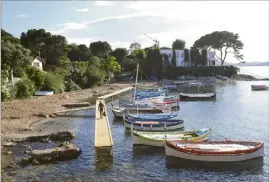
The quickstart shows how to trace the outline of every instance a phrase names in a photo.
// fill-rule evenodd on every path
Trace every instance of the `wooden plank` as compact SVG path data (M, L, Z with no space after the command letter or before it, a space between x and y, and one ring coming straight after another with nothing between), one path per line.
M100 114L98 110L98 106L101 101L104 104L105 108L104 107L107 116L107 109L106 111L105 101L103 100L97 100L96 103L96 110L95 127L95 147L109 147L113 146L113 144L111 132L108 117L106 116L102 116L104 117L100 118Z
M107 99L108 98L119 94L130 90L134 88L132 87L129 87L122 89L109 94L102 96L97 99L101 99L99 100L103 99Z

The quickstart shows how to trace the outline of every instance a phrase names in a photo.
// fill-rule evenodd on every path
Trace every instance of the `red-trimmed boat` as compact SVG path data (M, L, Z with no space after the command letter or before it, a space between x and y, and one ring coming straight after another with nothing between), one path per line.
M171 156L178 157L191 160L199 161L222 162L229 162L242 161L251 159L259 157L263 157L264 153L264 143L257 142L241 141L234 141L227 140L223 141L213 141L203 142L198 141L194 142L190 141L166 141L165 152L167 156Z
M269 87L265 85L251 85L252 92L253 91L257 91L268 90Z

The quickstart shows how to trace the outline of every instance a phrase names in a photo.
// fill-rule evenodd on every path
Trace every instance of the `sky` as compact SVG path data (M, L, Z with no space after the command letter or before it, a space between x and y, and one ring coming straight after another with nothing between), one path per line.
M98 41L105 41L109 42L113 49L120 47L129 48L130 43L137 42L144 47L150 46L154 43L148 36L158 40L161 46L166 46L171 47L172 43L175 39L182 39L186 41L186 48L191 47L195 41L205 34L215 31L221 31L225 30L237 33L244 44L244 61L248 62L257 61L269 61L268 44L269 40L268 35L268 18L269 1L81 1L77 0L61 1L45 1L2 1L2 28L18 38L22 32L26 32L29 29L38 29L43 28L53 34L64 35L69 43L86 44L88 47L91 42ZM233 63L237 61L232 56L227 56L227 62Z

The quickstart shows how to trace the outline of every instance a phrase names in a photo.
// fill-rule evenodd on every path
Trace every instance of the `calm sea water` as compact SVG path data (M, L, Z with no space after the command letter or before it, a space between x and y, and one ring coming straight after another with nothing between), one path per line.
M242 67L238 67L240 68L240 72L238 73L243 74L251 75L258 78L269 78L269 66L240 66Z
M94 148L94 111L81 111L80 114L93 115L89 118L59 118L70 124L76 130L77 136L72 142L79 146L83 150L78 159L64 162L58 162L54 164L33 166L31 165L25 167L12 174L18 181L28 181L33 179L43 181L125 181L213 181L231 181L235 182L240 181L268 181L269 173L269 166L268 123L269 119L268 110L268 91L252 92L250 88L251 82L238 82L231 85L218 86L216 89L217 93L217 100L210 102L180 102L181 109L179 113L184 120L186 129L192 129L204 127L209 127L213 129L212 136L213 139L224 139L224 137L235 140L247 140L264 142L265 146L264 150L265 154L264 158L257 159L238 163L216 163L194 162L184 160L176 158L166 157L163 149L144 146L132 146L130 133L126 132L121 121L113 121L112 113L108 113L111 123L114 144L113 149L113 157L106 153L96 152ZM260 82L268 85L268 82Z

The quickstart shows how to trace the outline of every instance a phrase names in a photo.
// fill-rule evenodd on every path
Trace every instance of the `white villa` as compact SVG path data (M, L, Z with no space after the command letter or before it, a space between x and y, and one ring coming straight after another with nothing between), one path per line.
M39 69L43 71L43 68L44 60L37 56L33 61L32 64L32 66L38 67Z
M176 54L176 66L179 67L187 67L191 66L191 60L185 61L185 59L184 50L175 50ZM207 66L217 66L221 65L220 61L217 61L217 59L214 51L208 51L207 54ZM160 49L161 56L162 55L167 55L168 57L168 63L171 64L173 55L173 50L171 49ZM165 57L163 56L162 58L164 62ZM189 53L190 55L190 50Z

